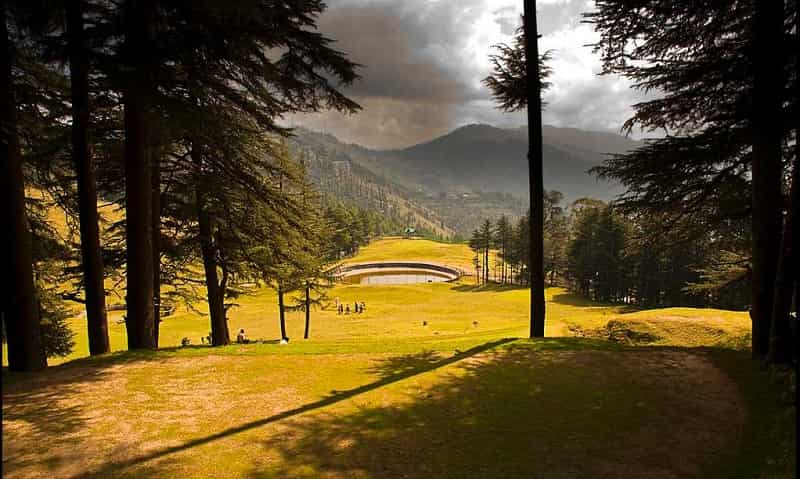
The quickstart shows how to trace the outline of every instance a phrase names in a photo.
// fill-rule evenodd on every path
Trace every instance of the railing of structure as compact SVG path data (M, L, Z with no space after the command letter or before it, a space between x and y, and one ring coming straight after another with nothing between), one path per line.
M332 271L334 276L338 279L342 279L351 276L359 274L366 274L376 272L405 271L413 270L423 272L433 272L447 277L447 281L452 281L457 279L463 275L463 270L445 265L433 263L417 261L382 261L380 262L374 262L340 265Z

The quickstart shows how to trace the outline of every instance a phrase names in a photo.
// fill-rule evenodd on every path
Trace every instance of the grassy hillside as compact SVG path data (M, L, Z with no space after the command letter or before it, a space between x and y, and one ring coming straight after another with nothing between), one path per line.
M474 254L465 243L445 243L423 239L408 239L400 237L388 237L375 241L360 249L357 256L346 261L350 263L388 260L417 261L429 261L459 268L469 271L473 268L472 260Z
M379 213L389 223L384 225L386 234L400 234L408 226L412 225L429 236L444 238L451 238L456 233L436 213L415 200L412 193L394 182L375 174L371 170L352 160L349 145L343 145L331 136L312 133L299 128L292 140L292 152L305 165L310 178L319 191L340 201Z

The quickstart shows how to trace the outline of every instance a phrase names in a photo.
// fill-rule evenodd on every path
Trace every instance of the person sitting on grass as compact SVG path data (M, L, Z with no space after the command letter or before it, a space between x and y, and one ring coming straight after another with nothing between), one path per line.
M237 336L237 343L244 344L245 344L249 343L249 339L246 338L245 334L244 329L240 329L240 331Z

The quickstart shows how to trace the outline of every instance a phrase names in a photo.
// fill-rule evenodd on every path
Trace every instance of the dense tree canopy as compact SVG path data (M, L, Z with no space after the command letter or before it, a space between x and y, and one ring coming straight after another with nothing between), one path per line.
M605 73L620 74L634 81L634 87L653 94L654 98L634 105L635 114L624 126L629 131L636 127L667 134L628 154L615 156L594 171L602 176L620 179L628 189L618 202L621 208L644 216L658 214L661 221L651 233L655 236L682 227L674 238L693 238L714 230L717 238L750 225L751 237L734 236L731 241L722 241L727 256L749 257L752 281L753 353L761 358L767 354L773 308L773 288L779 263L783 213L789 203L781 195L787 192L791 151L787 146L795 141L797 126L797 57L790 45L796 45L797 2L750 1L666 2L599 0L596 11L585 16L602 35L594 49L601 54Z

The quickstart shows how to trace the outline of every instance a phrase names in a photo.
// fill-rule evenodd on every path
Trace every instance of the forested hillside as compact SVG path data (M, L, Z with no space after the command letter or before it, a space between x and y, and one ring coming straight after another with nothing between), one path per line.
M466 238L480 223L482 217L493 217L505 214L515 217L523 215L527 208L527 178L518 173L526 168L527 137L524 129L504 129L483 125L468 125L430 142L401 150L383 151L370 150L358 145L343 143L333 136L300 128L296 129L292 144L306 160L312 176L321 190L339 199L385 213L389 220L416 226L432 236ZM640 143L615 134L567 128L546 127L544 131L545 149L545 189L562 192L567 202L586 197L609 201L622 191L616 183L596 179L588 170L598 165L610 154L625 153Z
M402 234L406 227L414 227L419 234L442 239L452 238L455 232L436 212L415 202L412 193L386 179L380 177L368 169L353 161L351 156L347 154L346 147L330 136L313 134L304 130L298 130L298 135L291 140L292 155L305 166L309 177L319 191L333 200L372 212L379 218L377 234Z

